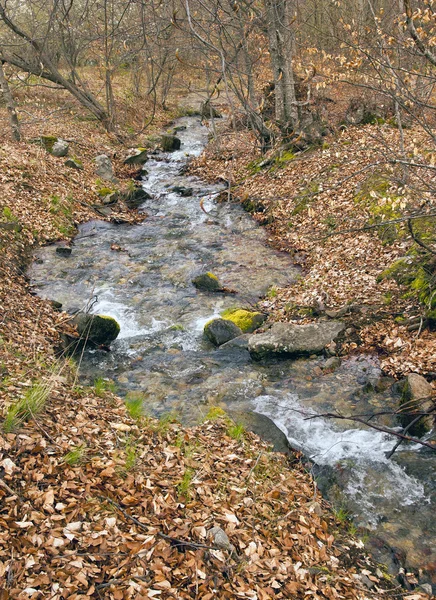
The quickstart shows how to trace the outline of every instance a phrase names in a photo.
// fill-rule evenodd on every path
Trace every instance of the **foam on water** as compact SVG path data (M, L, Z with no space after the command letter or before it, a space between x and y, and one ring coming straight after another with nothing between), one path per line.
M396 437L371 429L351 428L345 431L335 428L334 422L323 418L311 418L318 414L302 406L295 394L287 394L280 398L270 395L258 396L254 401L255 411L269 417L283 431L292 446L298 448L317 464L336 468L347 469L347 484L345 492L358 503L365 517L367 525L375 527L380 517L378 506L381 500L389 499L390 503L400 508L405 505L417 505L427 501L423 484L407 474L398 464L386 458L386 453L390 451L396 442Z
M168 324L164 321L157 320L152 318L149 327L140 327L137 322L134 316L134 311L130 308L114 300L114 295L109 289L102 292L96 292L98 299L96 303L92 306L91 313L113 317L120 325L120 333L117 339L126 339L144 335L149 335L164 330Z

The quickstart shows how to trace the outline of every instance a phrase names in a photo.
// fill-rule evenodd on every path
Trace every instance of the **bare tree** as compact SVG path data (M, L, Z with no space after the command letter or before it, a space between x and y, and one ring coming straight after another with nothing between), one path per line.
M14 100L7 80L3 68L3 64L0 60L0 88L3 94L6 104L9 115L10 124L13 137L16 141L21 141L21 135L19 122Z

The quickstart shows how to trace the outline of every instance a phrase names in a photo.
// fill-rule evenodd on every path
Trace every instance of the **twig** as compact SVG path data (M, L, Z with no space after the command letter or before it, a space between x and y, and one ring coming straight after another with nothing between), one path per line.
M1 477L0 479L0 487L1 487L6 491L13 496L17 498L18 503L20 504L24 501L23 500L20 495L11 488L8 485Z
M422 247L429 252L434 255L436 255L436 251L432 249L428 246L419 238L418 238L413 230L412 222L410 218L407 221L408 228L412 238L418 245Z

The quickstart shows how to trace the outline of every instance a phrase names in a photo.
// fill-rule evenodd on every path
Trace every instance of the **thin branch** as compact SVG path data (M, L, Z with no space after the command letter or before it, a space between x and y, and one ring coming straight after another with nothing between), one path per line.
M401 438L403 440L419 444L427 447L435 451L436 451L436 444L434 443L428 442L415 437L406 435L383 426L373 424L361 418L353 416L354 415L345 416L333 413L325 413L323 414L317 414L306 417L305 420L310 420L320 418L346 420L357 422L381 432ZM432 410L422 414L420 417L430 414L436 410L436 406Z
M436 251L431 248L424 243L421 239L417 237L413 230L412 223L411 219L408 219L407 222L408 228L411 235L413 239L418 245L422 247L431 254L436 255Z
M431 218L436 216L436 212L432 212L428 213L421 213L409 215L395 219L381 222L369 225L365 225L358 227L334 231L322 237L315 239L320 240L324 240L334 236L349 233L358 232L376 229L387 225L400 223L406 221L410 221L415 219L426 218ZM428 248L424 246L428 250L434 254L436 253L432 251Z

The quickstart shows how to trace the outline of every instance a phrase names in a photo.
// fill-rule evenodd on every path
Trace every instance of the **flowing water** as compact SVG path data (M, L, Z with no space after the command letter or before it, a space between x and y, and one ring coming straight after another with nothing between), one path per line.
M389 461L385 455L396 442L391 436L347 422L307 417L334 410L347 414L372 413L398 402L389 392L376 393L373 388L381 373L375 357L361 357L345 360L335 372L322 374L323 358L253 363L245 347L236 345L215 350L203 337L203 325L226 308L236 306L251 307L273 286L285 286L299 276L289 257L268 247L265 230L257 226L239 205L214 202L223 188L203 182L182 172L190 157L199 155L208 141L208 132L195 117L180 119L182 146L180 151L152 156L148 161L142 186L153 196L140 207L148 216L141 225L113 225L95 220L80 227L70 258L57 255L53 246L41 249L29 275L40 296L62 302L64 310L73 311L90 305L92 312L116 317L122 330L111 351L86 350L81 367L83 382L91 384L98 376L113 379L122 395L143 398L144 410L155 417L174 410L187 425L205 416L211 406L222 406L236 414L258 413L269 417L286 435L291 445L303 451L312 461L328 495L347 506L357 524L373 530L372 540L382 552L385 542L399 551L411 567L426 565L427 571L436 567L436 521L433 516L436 504L436 454L405 446ZM191 283L193 277L208 270L215 273L226 287L238 293L210 294L197 291ZM176 185L194 190L191 197L183 197L173 190ZM392 426L387 416L379 422ZM271 423L269 437L277 435ZM115 243L122 251L110 249Z

